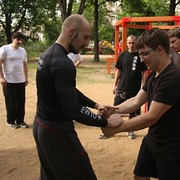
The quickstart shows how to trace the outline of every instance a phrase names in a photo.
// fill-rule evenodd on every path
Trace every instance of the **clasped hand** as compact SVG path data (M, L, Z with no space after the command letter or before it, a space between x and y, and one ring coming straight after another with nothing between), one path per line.
M105 128L101 128L102 132L106 135L108 136L112 136L116 133L117 127L121 126L123 122L123 120L120 114L113 114L115 110L115 109L119 109L117 107L108 105L107 106L103 106L99 105L97 109L98 109L98 114L106 118L107 118L108 123L106 127Z

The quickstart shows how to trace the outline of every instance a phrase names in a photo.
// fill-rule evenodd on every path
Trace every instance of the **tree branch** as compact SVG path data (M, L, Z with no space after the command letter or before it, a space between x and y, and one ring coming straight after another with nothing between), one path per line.
M176 3L175 2L176 7L180 2L180 0Z
M107 3L105 2L116 2L118 0L107 0L105 1L104 1L98 4L98 8L100 5Z
M78 14L82 14L84 9L84 7L86 0L81 0L80 6L79 7Z
M4 30L6 27L3 21L1 19L0 22L2 25Z

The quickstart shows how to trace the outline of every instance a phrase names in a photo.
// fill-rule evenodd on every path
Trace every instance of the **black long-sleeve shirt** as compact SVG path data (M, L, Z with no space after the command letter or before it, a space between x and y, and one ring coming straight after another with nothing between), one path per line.
M61 123L70 121L75 120L81 123L92 126L105 127L107 124L107 119L95 114L91 111L87 107L93 108L96 103L87 97L82 93L76 89L76 69L74 65L71 60L67 56L67 51L59 44L55 43L46 50L39 59L36 77L37 91L37 99L38 97L37 106L37 116L42 119L46 121L50 121L57 122Z

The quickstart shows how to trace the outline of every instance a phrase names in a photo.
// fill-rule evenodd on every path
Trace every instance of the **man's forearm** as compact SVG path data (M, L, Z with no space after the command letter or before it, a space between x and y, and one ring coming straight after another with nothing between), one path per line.
M138 104L137 106L134 100L134 98L130 98L132 99L129 99L117 106L118 108L119 109L115 109L113 113L114 114L118 113L123 114L131 113L137 111L135 110L139 109L139 108Z
M2 69L2 63L0 63L0 78L4 78L4 75Z
M27 62L24 62L24 70L25 80L28 81L28 69Z

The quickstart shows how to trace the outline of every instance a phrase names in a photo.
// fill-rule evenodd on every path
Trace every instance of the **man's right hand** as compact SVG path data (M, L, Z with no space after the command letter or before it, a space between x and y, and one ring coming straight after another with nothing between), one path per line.
M115 87L114 86L113 93L113 94L117 94L116 93L117 88Z
M106 120L108 120L108 124L107 124L106 128L114 128L119 126L123 123L123 119L122 119L120 114L113 114Z
M1 85L5 87L7 84L7 82L5 78L0 78L0 81Z

